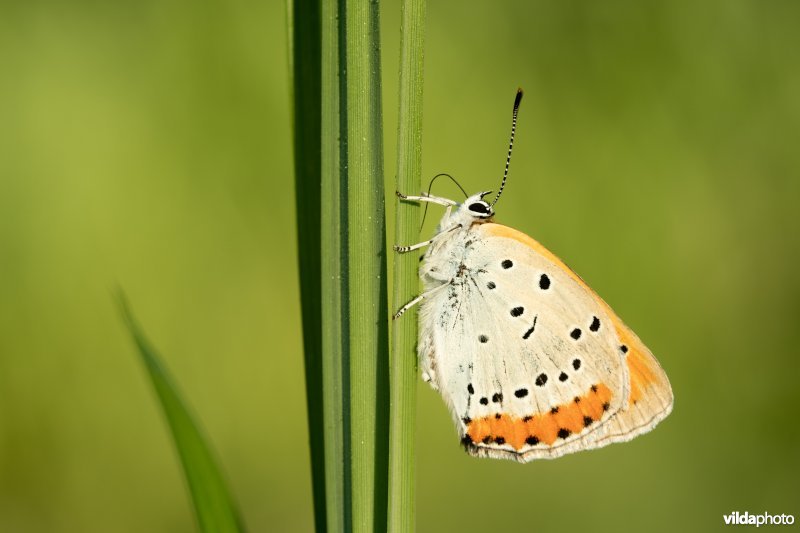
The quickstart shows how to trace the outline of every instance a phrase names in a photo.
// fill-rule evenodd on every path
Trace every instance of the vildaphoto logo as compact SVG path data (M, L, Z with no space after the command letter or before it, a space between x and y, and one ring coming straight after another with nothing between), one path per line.
M793 515L787 514L771 515L765 511L763 514L751 514L748 512L741 513L737 511L722 516L726 525L754 525L757 527L764 525L793 525L795 520Z

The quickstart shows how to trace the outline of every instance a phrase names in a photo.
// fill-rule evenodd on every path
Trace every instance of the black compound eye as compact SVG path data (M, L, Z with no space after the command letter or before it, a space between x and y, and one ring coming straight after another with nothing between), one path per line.
M485 203L480 202L477 202L470 204L469 209L471 211L482 214L489 214L490 210L489 206Z

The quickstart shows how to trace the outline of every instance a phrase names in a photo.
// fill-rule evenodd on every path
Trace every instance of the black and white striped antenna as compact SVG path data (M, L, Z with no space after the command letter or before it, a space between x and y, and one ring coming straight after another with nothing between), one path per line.
M512 126L507 158L503 178L499 190L494 200L491 205L494 206L502 193L507 179L513 145L517 119L518 111L523 94L522 88L518 88L515 99L513 109Z

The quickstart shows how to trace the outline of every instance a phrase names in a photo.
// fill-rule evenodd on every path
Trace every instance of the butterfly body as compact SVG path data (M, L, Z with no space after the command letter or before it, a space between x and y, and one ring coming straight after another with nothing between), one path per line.
M465 449L473 455L524 461L548 458L628 440L652 429L672 411L673 397L669 381L652 353L612 310L576 273L534 239L512 228L494 223L494 206L505 184L521 94L519 90L514 105L511 139L503 182L492 205L482 199L489 191L470 196L462 203L427 195L399 197L404 200L434 203L447 208L432 239L412 246L395 246L395 250L402 253L428 246L419 270L425 291L397 312L396 319L412 306L420 303L418 353L423 380L439 391L451 413Z

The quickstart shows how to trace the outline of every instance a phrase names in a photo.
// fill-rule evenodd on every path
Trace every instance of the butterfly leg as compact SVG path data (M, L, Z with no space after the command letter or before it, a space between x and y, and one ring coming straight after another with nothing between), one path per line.
M393 250L399 253L406 253L423 247L428 245L432 243L434 239L429 240L425 241L412 245L404 246L394 245Z
M420 294L411 300L399 309L393 316L393 320L398 318L415 305L439 291L450 284L445 283L441 285Z
M430 194L424 193L418 196L410 196L396 191L396 194L401 200L433 203L444 206L447 208L443 219L449 219L453 207L458 205L456 201L441 197L431 196Z
M406 195L396 190L396 194L401 200L422 202L433 203L447 207L451 207L456 205L458 203L452 200L440 197L425 194L418 196Z
M393 245L393 250L399 253L406 253L426 246L430 244L436 240L440 236L455 230L459 229L463 226L459 224L454 226L435 235L429 240L418 243L411 245L403 246L397 245Z

